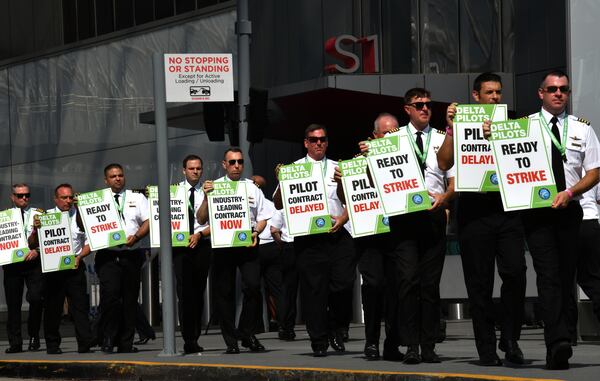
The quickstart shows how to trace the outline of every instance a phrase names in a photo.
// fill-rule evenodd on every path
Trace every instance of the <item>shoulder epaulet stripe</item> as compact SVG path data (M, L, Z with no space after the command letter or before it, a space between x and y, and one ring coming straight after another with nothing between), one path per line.
M135 193L145 194L146 193L146 189L131 189L132 192Z
M40 208L38 208L34 209L38 212L42 213L46 212L44 210Z
M590 125L592 124L587 120L582 118L577 118L577 121L585 124L589 126Z
M444 130L435 129L436 132L437 130L437 133L444 135L446 135L446 131Z

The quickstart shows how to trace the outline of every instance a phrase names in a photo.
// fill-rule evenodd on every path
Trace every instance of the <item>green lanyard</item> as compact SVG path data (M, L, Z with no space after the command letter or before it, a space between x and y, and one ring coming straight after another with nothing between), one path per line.
M121 217L124 219L123 213L126 197L126 191L123 191L121 199L117 204L118 206L117 208Z
M427 136L426 143L424 148L424 152L421 152L419 148L416 143L416 137L414 137L412 132L408 126L406 126L409 138L409 140L412 146L415 153L416 153L420 160L422 164L426 164L426 160L428 155L428 149L430 144L431 136L431 130L428 134L427 132ZM421 131L422 132L425 134L425 132Z
M323 161L324 163L323 177L325 177L327 172L327 159L325 156L324 159L320 161L315 161L311 163L317 163L321 164ZM309 156L305 157L305 162L309 163L308 157Z
M550 137L552 141L555 146L560 152L563 160L567 159L565 154L566 150L566 144L568 129L568 115L565 116L564 121L562 140L561 143L559 143L549 127L544 117L540 111L539 114L540 118L543 127Z

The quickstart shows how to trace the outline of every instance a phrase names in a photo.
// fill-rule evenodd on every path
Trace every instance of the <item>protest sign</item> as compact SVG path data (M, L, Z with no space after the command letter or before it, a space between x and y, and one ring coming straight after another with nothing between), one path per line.
M498 175L502 200L505 211L545 207L550 206L557 192L548 152L543 139L540 121L534 118L503 121L491 124L491 134L490 139L496 164L496 171Z
M389 232L389 224L387 216L384 214L379 196L375 188L369 179L367 173L367 162L366 158L361 156L353 159L339 162L338 165L342 174L342 184L346 200L346 203L352 228L352 237L358 237Z
M280 167L278 177L280 184L283 206L288 232L292 236L299 236L323 233L327 232L331 229L332 223L327 203L327 195L323 177L324 173L320 163L305 162L291 164Z
M20 208L13 208L4 211L0 211L0 265L14 263L24 261L29 251L27 240L24 230L23 221Z
M482 125L484 121L503 121L507 119L507 104L465 104L456 106L456 113L454 117L454 160L456 172L455 181L455 191L465 192L472 191L499 191L498 181L495 169L491 145L483 136Z
M120 203L120 208L117 208L112 192L110 188L80 194L77 198L79 210L91 250L93 251L105 248L117 246L126 243L127 239L120 214L126 204L126 198L127 192L124 192Z
M404 128L398 133L378 139L371 140L367 142L369 149L367 161L371 174L382 203L384 214L391 216L425 210L431 208L431 202L424 184L423 176L415 153Z
M40 247L40 252L42 272L50 272L75 268L75 254L73 250L72 234L71 229L71 220L69 216L69 212L56 212L52 213L41 214L39 218L41 226L38 230L38 235Z
M252 231L246 184L242 181L229 181L225 180L213 182L213 191L208 194L208 203L209 217L211 232L211 244L213 248L220 248L246 246L252 245Z
M172 247L187 247L189 243L189 233L190 231L188 218L190 213L186 187L181 185L170 185L170 191L171 225ZM148 192L150 208L150 237L151 247L160 247L159 203L158 190L158 186L148 186Z

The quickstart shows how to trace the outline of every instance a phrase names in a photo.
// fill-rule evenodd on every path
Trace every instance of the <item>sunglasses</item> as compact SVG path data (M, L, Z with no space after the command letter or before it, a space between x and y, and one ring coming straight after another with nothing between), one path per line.
M29 193L13 193L14 196L19 199L26 198L30 198L31 194Z
M432 104L431 100L427 102L416 102L408 104L408 106L412 106L413 107L417 110L421 110L425 107L423 106L427 106L428 109L431 110Z
M310 143L314 144L318 142L325 143L328 141L328 136L318 137L311 136L306 138Z
M566 85L562 85L564 86L547 86L545 90L544 91L548 93L554 93L558 90L560 90L562 94L563 93L569 93L570 91L570 87Z
M235 165L237 161L237 164L242 165L244 164L244 159L230 159L232 160L228 160L228 164L231 165Z

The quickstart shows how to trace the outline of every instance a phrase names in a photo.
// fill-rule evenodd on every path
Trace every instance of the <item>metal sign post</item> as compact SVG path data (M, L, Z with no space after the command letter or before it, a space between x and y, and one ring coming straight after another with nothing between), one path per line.
M175 335L175 319L172 256L171 222L170 209L170 196L168 146L166 103L165 85L164 62L163 54L154 53L153 58L154 82L154 95L156 138L156 145L158 174L159 208L162 212L160 218L160 238L161 246L160 250L162 295L163 334L164 338L162 356L176 356Z

